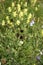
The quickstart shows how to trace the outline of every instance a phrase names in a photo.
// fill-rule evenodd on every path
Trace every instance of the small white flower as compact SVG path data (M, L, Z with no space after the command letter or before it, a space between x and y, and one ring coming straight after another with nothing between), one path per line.
M31 24L30 22L30 26L33 26L32 22Z
M40 61L40 56L36 56L36 59Z
M42 51L43 53L43 48Z
M23 41L20 41L18 45L21 46L23 43Z
M23 41L20 41L20 44L23 44Z
M41 50L40 52L41 56L43 54Z
M32 22L33 25L35 23L33 19Z
M33 26L34 22L35 23L33 19L30 23L30 26Z
M42 27L43 29L43 24Z

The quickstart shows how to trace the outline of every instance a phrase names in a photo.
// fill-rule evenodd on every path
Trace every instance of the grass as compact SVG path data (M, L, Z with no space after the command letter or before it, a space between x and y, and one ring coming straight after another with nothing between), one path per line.
M38 0L36 3L35 0L30 1L32 0L1 0L3 1L0 0L0 65L43 65L43 8L42 4L43 6L43 1L41 0L42 1Z

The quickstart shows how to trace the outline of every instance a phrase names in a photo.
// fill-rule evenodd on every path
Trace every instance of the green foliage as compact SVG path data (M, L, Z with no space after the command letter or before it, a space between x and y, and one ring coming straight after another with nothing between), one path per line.
M3 1L0 0L0 64L5 65L43 65L43 1L41 0L1 0Z

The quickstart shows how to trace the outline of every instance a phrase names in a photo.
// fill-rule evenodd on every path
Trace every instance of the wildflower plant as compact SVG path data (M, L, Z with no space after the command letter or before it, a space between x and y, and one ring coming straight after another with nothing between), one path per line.
M0 65L43 65L43 1L41 0L0 0Z

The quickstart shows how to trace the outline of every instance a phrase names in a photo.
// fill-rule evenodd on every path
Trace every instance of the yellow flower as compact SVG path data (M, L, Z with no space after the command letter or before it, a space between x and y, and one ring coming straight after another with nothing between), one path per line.
M26 16L27 14L28 9L26 7L23 11L23 12Z
M38 0L31 0L32 5L34 6L37 1Z
M2 20L2 26L6 25L5 24L5 20Z
M24 6L27 7L27 2L25 2Z
M12 12L12 14L15 18L17 15L16 10L15 12Z
M11 12L12 10L12 8L10 7L8 7L8 11Z
M7 20L7 22L11 27L15 27L14 26L12 22L9 21L11 20Z
M23 16L23 12L21 11L20 10L19 17L21 18Z
M33 16L31 15L33 14L29 13L28 18L29 19Z
M35 11L39 10L37 9L39 8L35 7Z
M39 3L38 6L39 7L40 7Z
M10 21L10 26L13 27L14 27L13 23L11 22Z
M17 4L17 7L18 13L21 9L20 6L21 8L20 4Z
M21 6L23 3L23 1L21 1Z
M10 25L13 25L12 21L11 23L10 21Z
M31 22L30 21L30 19L27 19L27 23Z
M7 23L10 24L10 20L7 20Z
M16 6L15 5L13 1L12 3L12 7Z
M32 18L32 14L30 12L27 19L27 23L29 23L31 18Z
M6 16L6 20L9 20L9 16Z
M18 19L16 23L18 26L20 23L20 21Z
M37 64L32 64L35 65Z
M43 28L41 31L41 35L43 36Z
M32 0L34 1L34 5L37 1L37 0Z

